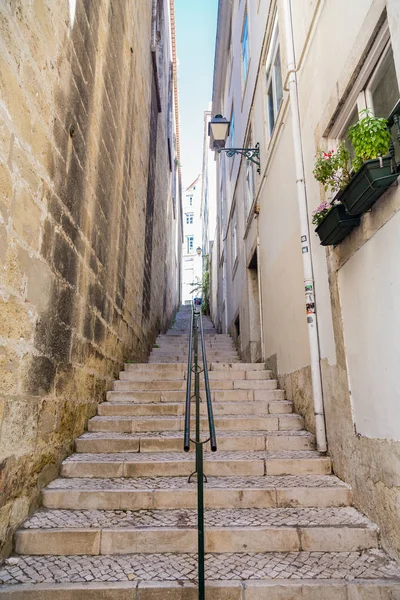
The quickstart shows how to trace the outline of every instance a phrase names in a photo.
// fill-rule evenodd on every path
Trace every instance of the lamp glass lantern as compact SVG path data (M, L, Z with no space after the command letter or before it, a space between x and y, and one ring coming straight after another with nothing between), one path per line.
M219 114L213 117L209 123L208 131L210 138L210 145L211 149L220 149L225 147L226 141L229 134L230 126L230 122L226 118Z

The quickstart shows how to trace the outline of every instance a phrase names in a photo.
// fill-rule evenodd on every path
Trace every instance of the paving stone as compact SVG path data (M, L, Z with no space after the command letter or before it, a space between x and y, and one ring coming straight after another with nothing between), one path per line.
M384 579L400 580L400 566L379 549L360 552L338 552L332 553L316 552L207 554L206 559L206 577L212 580L259 580L263 579L302 580L317 579L332 580L343 579L347 580ZM0 580L8 576L7 584L55 582L85 582L89 574L97 582L101 576L103 581L131 581L128 576L134 574L138 582L152 580L161 581L197 581L197 562L195 554L158 553L142 555L138 554L105 556L46 556L40 557L27 555L20 557L18 565L14 567L0 566Z

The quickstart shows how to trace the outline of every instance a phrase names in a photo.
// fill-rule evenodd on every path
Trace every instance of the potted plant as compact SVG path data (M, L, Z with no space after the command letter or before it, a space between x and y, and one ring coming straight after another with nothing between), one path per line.
M337 200L332 204L324 200L313 213L312 223L317 226L315 230L320 239L321 245L325 246L330 245L337 245L356 227L360 224L360 217L356 217L348 215L345 208L341 202Z
M326 152L318 148L313 173L315 177L324 187L325 191L329 189L336 194L332 201L330 202L324 200L313 213L312 222L317 226L315 230L320 239L322 245L334 245L338 244L349 234L351 230L359 225L360 218L348 215L340 199L342 191L347 185L351 177L348 166L350 161L350 156L348 150L342 142L335 152L334 150Z
M373 117L367 109L359 113L363 117L349 129L348 136L354 148L355 156L352 163L355 173L343 191L340 198L350 215L361 215L370 209L373 204L398 177L396 164L393 157L389 152L391 144L391 134L388 128L388 119Z

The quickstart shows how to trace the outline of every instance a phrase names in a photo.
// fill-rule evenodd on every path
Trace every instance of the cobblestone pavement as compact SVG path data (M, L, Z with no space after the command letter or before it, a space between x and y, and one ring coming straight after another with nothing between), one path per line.
M144 477L135 479L127 478L107 478L103 479L91 478L59 478L48 484L47 489L55 489L112 490L126 489L147 490L163 489L167 490L176 489L196 489L196 482L188 483L187 477ZM232 477L209 477L205 488L232 489L254 488L259 489L294 488L305 487L309 488L320 487L349 487L333 475L304 475L302 476L276 476Z
M98 528L151 527L197 527L197 511L189 509L124 511L120 510L58 510L39 510L23 524L23 528L33 529L94 527ZM370 521L355 509L350 507L343 508L304 508L274 509L217 509L205 511L205 524L210 527L255 527L260 526L289 527L336 526L343 525L364 527L373 525Z
M77 462L174 462L178 461L183 462L193 461L195 456L184 452L172 452L140 453L104 453L100 454L94 453L76 453L66 459L64 463ZM230 460L230 461L278 459L317 459L324 455L312 450L302 450L298 451L282 451L278 452L270 451L218 451L218 453L212 453L207 455L206 460L211 461Z
M195 581L197 574L197 558L195 554L165 554L106 556L28 556L18 557L18 564L0 568L0 582L8 584L33 583L114 582L134 580L174 581L178 580ZM305 552L293 553L243 554L210 554L206 556L206 579L212 580L277 579L400 579L400 567L379 549L361 552L341 553Z

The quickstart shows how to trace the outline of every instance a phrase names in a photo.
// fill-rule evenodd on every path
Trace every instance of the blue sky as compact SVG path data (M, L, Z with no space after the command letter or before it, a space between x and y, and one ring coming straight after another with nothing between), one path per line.
M183 185L188 186L195 179L202 169L203 116L212 98L212 84L218 0L175 0L176 33L177 43L178 73L180 124L181 157Z

